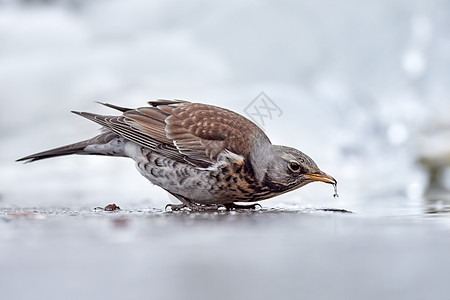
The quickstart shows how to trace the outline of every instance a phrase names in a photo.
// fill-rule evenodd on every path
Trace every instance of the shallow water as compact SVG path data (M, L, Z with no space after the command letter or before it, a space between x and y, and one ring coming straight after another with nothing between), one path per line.
M339 213L308 208L274 209L264 208L256 211L208 212L201 213L181 212L165 212L159 209L127 210L108 212L94 209L38 208L0 210L0 272L2 296L6 299L135 299L147 296L152 299L272 299L276 298L333 299L446 299L450 291L448 283L450 266L450 220L448 214L393 216L372 216L356 213Z

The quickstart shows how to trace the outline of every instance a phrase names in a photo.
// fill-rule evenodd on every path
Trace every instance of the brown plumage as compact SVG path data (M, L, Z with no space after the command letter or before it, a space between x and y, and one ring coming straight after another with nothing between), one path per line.
M182 206L172 206L176 209L187 206L191 209L217 208L217 204L235 208L234 202L260 201L294 189L313 181L322 181L336 185L336 181L330 176L320 171L314 161L302 152L289 147L273 145L261 129L251 121L232 111L215 106L178 100L173 101L163 100L149 102L150 106L134 109L130 109L108 104L104 105L122 112L120 116L105 116L84 112L73 112L103 126L103 133L92 139L21 158L19 161L33 161L50 157L74 154L89 154L131 157L135 160L139 171L152 182L167 190L183 202Z

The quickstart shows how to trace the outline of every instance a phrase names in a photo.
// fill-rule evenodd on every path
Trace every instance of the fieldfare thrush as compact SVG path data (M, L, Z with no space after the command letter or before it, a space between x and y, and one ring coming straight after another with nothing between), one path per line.
M255 124L246 118L230 110L210 105L177 100L159 100L149 102L149 106L133 109L102 103L104 105L122 112L121 116L107 116L84 112L72 112L102 125L102 133L93 138L73 144L26 156L17 160L29 162L53 157L74 154L85 154L129 157L134 160L140 173L151 182L167 191L181 201L181 205L169 205L173 211L185 208L192 210L205 210L223 207L229 209L247 207L234 202L253 202L263 200L294 190L314 181L320 181L334 185L336 191L337 180L321 171L313 160L305 154L291 147L272 144L264 132Z

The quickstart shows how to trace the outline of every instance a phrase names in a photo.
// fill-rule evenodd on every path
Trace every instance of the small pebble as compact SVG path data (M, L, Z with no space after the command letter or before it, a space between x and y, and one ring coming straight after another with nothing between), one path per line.
M113 211L120 210L120 207L115 204L111 204L107 205L104 209L106 211Z

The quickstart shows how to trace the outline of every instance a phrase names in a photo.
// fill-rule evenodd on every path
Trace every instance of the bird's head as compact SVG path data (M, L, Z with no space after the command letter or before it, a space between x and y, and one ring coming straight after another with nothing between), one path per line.
M277 193L284 193L301 187L311 182L319 181L331 184L336 188L337 182L333 177L321 171L314 161L307 155L296 149L289 147L276 145L272 145L272 153L270 161L268 163L263 182L266 185L272 190Z

